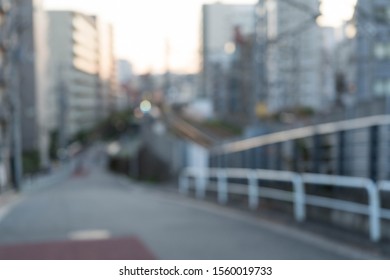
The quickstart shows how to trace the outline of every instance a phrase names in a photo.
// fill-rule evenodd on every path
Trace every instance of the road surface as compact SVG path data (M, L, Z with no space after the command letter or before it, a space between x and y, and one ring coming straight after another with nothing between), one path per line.
M337 245L308 234L279 225L257 219L243 213L204 202L200 202L171 192L164 192L155 187L148 187L109 173L102 168L87 167L83 172L79 172L61 184L29 194L22 194L19 201L0 216L0 258L5 259L342 259L354 257L348 250L341 250Z

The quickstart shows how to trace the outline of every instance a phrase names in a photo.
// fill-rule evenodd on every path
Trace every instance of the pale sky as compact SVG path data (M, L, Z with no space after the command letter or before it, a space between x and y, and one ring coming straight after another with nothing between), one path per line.
M165 72L166 42L170 41L170 66L173 71L186 72L197 71L199 64L200 12L202 3L212 3L217 2L212 0L43 0L47 9L69 9L99 15L114 25L116 57L129 60L133 64L135 72L144 72L150 70L154 72ZM323 0L321 11L324 15L323 22L327 25L338 25L341 18L345 19L351 16L352 6L357 0ZM257 0L226 0L222 3L255 4Z

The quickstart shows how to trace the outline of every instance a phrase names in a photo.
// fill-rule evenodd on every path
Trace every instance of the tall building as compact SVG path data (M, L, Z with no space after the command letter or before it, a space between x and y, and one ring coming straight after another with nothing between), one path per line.
M132 106L137 105L141 101L139 97L135 88L135 78L133 72L132 66L129 61L123 59L119 59L116 63L117 67L117 81L119 85L118 95L117 100L117 104L118 109L122 110Z
M11 114L8 94L11 93L10 85L6 83L10 73L6 70L10 68L11 61L9 61L9 57L12 55L9 49L4 47L6 42L5 41L9 34L8 26L11 19L10 20L9 12L11 8L11 2L2 1L0 4L0 32L1 36L0 42L1 46L0 57L0 193L4 191L10 180L11 164L10 166L11 148L10 134L12 122L10 114Z
M20 16L23 20L23 25L20 30L19 39L19 54L18 63L20 107L21 111L20 117L21 141L25 161L34 161L38 160L41 167L47 167L49 163L48 152L49 137L47 123L47 108L46 104L48 89L47 70L48 53L46 31L47 33L47 16L43 8L42 0L24 0L19 2ZM26 171L28 173L28 166Z
M323 109L325 96L322 90L323 77L322 70L322 46L323 40L321 28L316 24L316 18L319 14L319 0L299 0L292 2L288 1L272 0L266 1L260 0L258 5L261 13L258 13L262 26L259 26L260 33L259 36L266 48L263 52L266 76L265 78L266 82L263 86L267 87L266 94L261 101L265 102L267 107L268 111L279 111L286 108L308 107L317 110Z
M50 57L50 108L50 127L52 131L57 131L63 145L79 132L88 130L94 127L100 120L108 115L110 104L110 99L115 89L115 68L113 51L112 28L96 17L72 11L48 11L50 22L49 35Z
M0 166L0 190L7 184L12 182L15 187L20 187L22 172L27 173L33 172L40 168L48 166L48 131L46 126L47 108L45 101L47 92L47 59L46 30L46 15L43 10L42 1L34 0L8 1L0 1L0 30L1 36L0 43L1 47L0 56Z
M243 35L253 34L255 25L254 16L254 5L238 5L217 3L215 4L204 4L202 10L202 55L203 89L202 95L211 98L216 98L223 93L218 83L218 80L226 69L230 59L230 55L233 47L232 43L234 39L234 28L239 27ZM218 106L218 101L214 100L214 106Z
M337 45L336 54L336 85L338 95L347 100L347 105L352 105L358 103L364 104L368 101L376 102L377 98L390 96L390 37L389 33L390 15L390 2L385 0L358 0L356 4L355 11L353 18L349 21L340 29L341 35L341 42Z
M247 125L252 122L255 112L255 99L253 87L253 82L254 76L253 72L254 68L253 58L254 38L253 34L246 36L242 35L239 27L235 27L234 30L233 43L228 68L225 73L218 81L223 83L223 90L221 95L214 99L219 106L215 106L219 118L238 125Z
M390 95L390 36L389 32L390 16L390 2L386 0L358 0L355 12L356 40L357 78L357 91L358 99L362 100L366 100L376 96L385 96Z
M352 106L357 100L356 88L357 78L356 79L357 71L357 43L355 29L353 21L345 24L338 29L337 43L335 47L334 56L334 68L335 90L335 103L342 106Z
M97 118L106 118L111 112L116 110L117 106L118 92L116 61L114 54L114 33L112 25L106 22L102 19L98 17L94 17L97 30L98 41L99 65L99 86L98 105Z

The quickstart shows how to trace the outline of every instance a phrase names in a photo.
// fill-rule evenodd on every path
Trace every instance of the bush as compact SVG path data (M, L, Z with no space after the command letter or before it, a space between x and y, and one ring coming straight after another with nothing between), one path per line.
M40 159L39 152L36 150L31 151L23 152L22 159L23 169L23 173L26 174L32 174L36 173L40 171Z

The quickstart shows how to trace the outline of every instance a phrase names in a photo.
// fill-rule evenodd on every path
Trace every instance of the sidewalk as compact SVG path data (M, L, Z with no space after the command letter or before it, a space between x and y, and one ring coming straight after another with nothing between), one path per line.
M10 204L11 204L19 198L20 198L20 194L17 193L13 190L8 190L0 194L0 209Z
M15 206L21 198L21 195L12 190L8 190L0 194L0 223L7 215L14 205Z

